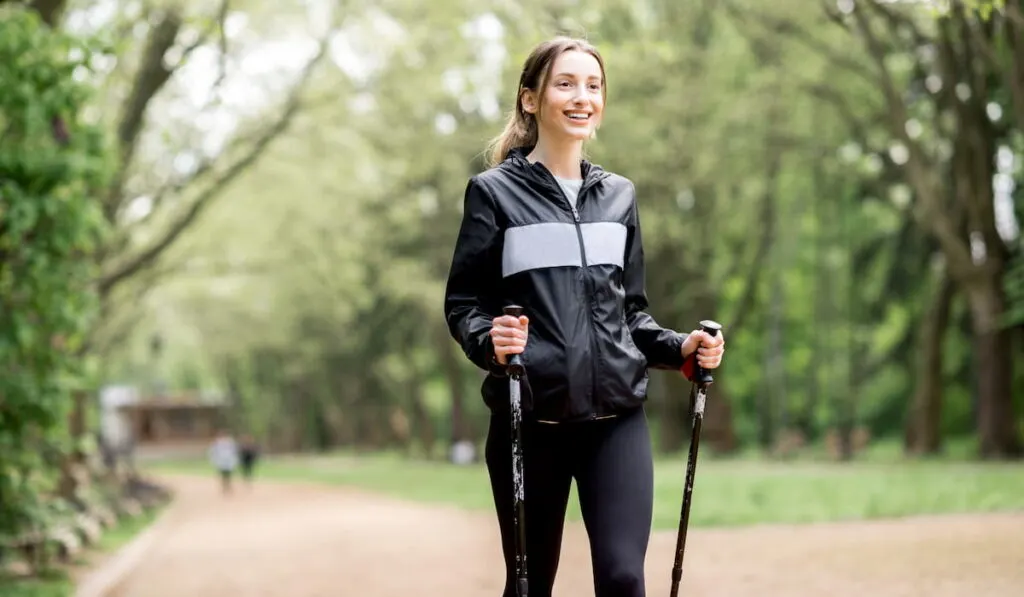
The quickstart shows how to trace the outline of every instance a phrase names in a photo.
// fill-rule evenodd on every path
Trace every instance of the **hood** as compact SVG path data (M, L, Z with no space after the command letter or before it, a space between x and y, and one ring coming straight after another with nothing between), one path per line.
M562 196L562 192L550 170L540 162L532 163L526 158L533 148L532 146L512 148L499 166L502 170L523 180L538 190L545 189L555 193L558 197ZM583 158L581 164L581 172L583 179L581 191L611 175L601 167Z

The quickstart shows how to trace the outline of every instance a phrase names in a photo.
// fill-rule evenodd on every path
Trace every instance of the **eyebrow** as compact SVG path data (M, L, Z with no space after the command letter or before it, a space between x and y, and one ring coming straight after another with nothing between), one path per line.
M573 77L577 76L573 73L565 72L560 72L562 73L557 73L552 76L555 77L563 77L561 76L569 77ZM601 80L601 77L597 75L593 75L587 78L592 79Z

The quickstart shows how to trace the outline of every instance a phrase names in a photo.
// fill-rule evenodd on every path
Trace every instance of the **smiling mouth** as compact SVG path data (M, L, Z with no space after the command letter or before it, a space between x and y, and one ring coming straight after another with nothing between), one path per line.
M575 122L584 123L588 122L590 118L591 114L585 112L577 111L566 111L565 114L569 119Z

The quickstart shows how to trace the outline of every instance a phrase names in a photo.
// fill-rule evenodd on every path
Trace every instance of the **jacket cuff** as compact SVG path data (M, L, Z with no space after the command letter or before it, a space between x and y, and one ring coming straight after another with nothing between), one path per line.
M488 373L493 376L498 377L507 377L507 367L499 363L496 359L493 344L488 336L485 345L485 359L487 366Z
M694 380L696 368L696 351L684 360L682 365L679 370L689 382Z

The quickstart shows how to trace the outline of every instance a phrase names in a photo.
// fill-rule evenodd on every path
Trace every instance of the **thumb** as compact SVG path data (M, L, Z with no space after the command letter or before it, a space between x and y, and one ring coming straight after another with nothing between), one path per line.
M689 334L683 344L682 351L684 355L688 355L694 353L701 345L706 335L705 333L699 330L695 330Z
M528 325L529 321L528 317L524 316L520 316L519 319L519 324L524 328Z

